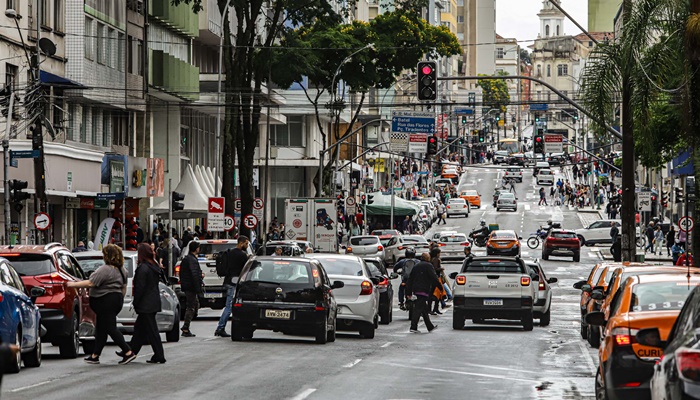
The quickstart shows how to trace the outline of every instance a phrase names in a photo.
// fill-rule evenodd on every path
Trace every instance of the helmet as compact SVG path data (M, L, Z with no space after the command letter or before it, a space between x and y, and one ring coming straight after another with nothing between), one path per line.
M405 251L405 257L408 258L415 258L416 252L415 254L415 249L412 247L407 247Z
M481 226L485 226L486 225L486 221L484 219L480 219L480 224Z
M549 220L548 218L547 223L550 227L552 224L552 220L550 219Z

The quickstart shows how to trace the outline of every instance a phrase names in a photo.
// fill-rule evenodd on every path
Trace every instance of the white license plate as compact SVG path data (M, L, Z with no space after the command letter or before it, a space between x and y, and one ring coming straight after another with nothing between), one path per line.
M488 306L502 306L503 304L503 300L501 299L484 299L483 301L483 305Z
M204 293L204 298L222 298L223 296L223 294L221 293Z
M265 310L265 317L267 318L282 319L290 319L291 317L291 311L289 310Z

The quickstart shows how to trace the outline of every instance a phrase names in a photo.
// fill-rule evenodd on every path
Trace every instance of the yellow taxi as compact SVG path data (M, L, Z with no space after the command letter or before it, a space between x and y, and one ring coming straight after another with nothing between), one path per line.
M521 252L521 248L519 240L520 239L513 230L495 230L490 234L486 244L487 254L488 255L520 256Z
M481 195L475 190L463 190L465 191L461 191L459 196L469 203L471 207L481 208Z
M599 364L595 381L596 399L639 399L650 398L649 383L656 361L663 355L663 349L642 345L636 342L636 334L640 329L658 327L662 341L666 340L687 297L696 286L700 285L700 277L694 276L688 277L684 274L652 274L631 276L624 281L610 303L610 316L606 319L604 312L593 312L587 315L586 322L592 325L604 327L605 337L599 349Z
M574 288L581 290L580 308L581 312L581 322L580 331L582 338L587 340L592 347L597 348L600 342L600 330L596 329L585 322L586 315L591 312L599 311L602 304L602 299L594 299L592 296L593 291L603 293L607 288L612 277L613 268L612 263L601 263L595 265L591 271L587 280L578 282L574 284Z

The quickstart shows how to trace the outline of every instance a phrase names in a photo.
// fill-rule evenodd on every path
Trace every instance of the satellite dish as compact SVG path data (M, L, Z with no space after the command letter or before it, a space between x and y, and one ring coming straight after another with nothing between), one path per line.
M56 45L49 39L44 37L39 40L39 47L45 55L50 56L51 56L55 55L56 51Z

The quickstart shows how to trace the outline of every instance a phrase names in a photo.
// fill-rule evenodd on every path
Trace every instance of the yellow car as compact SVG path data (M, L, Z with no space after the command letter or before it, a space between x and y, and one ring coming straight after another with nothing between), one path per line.
M475 190L465 190L460 193L460 197L462 198L469 203L471 207L481 208L481 195Z

